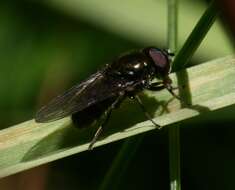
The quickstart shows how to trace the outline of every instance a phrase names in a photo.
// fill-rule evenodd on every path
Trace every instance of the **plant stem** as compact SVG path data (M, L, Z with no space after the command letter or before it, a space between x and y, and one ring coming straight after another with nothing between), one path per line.
M197 24L179 52L176 57L173 63L172 68L173 71L177 71L181 69L185 68L193 54L194 54L214 22L216 18L218 11L217 12L216 2L213 0ZM171 190L181 190L180 175L180 139L179 124L178 127L174 127L169 129L169 146L170 178L170 182L171 182L170 186ZM176 52L177 46L177 0L168 0L168 45L171 51ZM189 87L188 74L186 70L183 70L175 74L177 75L178 86L186 85L184 89L180 88L179 92L180 96L187 104L191 104L192 102L190 89ZM180 107L183 107L182 103Z
M168 0L168 17L167 15L168 21L168 45L169 49L175 53L175 52L177 49L177 44L178 38L177 40L178 32L178 28L177 24L178 20L178 12L177 14L178 6L178 0Z
M169 166L170 172L169 170L170 176L170 189L173 190L179 190L181 189L180 170L180 129L178 125L177 127L173 127L169 128ZM175 53L177 49L178 33L178 0L168 0L168 47L170 51Z

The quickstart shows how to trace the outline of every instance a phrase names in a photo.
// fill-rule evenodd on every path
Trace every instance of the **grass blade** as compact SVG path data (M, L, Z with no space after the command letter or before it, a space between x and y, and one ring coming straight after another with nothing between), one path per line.
M69 117L58 121L44 124L35 123L34 120L28 121L0 131L0 177L6 176L46 163L74 154L87 150L92 136L91 129L87 129L83 131L73 128ZM160 108L155 111L155 116L158 116L155 121L161 125L164 126L180 122L207 112L223 108L235 104L235 58L230 56L205 63L188 69L188 73L192 94L193 106L181 109L179 102L175 100L169 102L167 108L170 113L165 113L159 117ZM111 120L110 125L102 138L94 146L99 146L155 129L151 122L147 121L138 121L137 124L125 125L122 127L120 119L122 117L127 113L130 106L127 101L123 103L128 106L123 105L117 112L124 115L117 115L118 120ZM147 93L148 98L157 98L157 100L165 102L171 100L171 95L165 91L161 91L156 94L152 92ZM175 83L176 79L175 74L169 75ZM152 108L157 107L153 103Z
M209 30L215 21L217 16L219 12L217 8L216 1L212 0L212 1L196 25L192 32L187 39L183 46L177 54L174 61L172 69L173 71L177 71L186 67L189 61L199 46Z

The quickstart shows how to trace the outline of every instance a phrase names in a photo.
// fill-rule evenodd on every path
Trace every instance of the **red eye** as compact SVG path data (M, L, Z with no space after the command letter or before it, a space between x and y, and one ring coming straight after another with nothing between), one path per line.
M162 52L155 49L150 49L149 52L149 54L153 60L156 65L156 66L164 68L168 63L168 59L167 58Z
M170 67L169 60L167 54L161 50L160 49L150 48L149 50L149 54L155 64L156 67L159 72L160 73L164 75L169 73Z

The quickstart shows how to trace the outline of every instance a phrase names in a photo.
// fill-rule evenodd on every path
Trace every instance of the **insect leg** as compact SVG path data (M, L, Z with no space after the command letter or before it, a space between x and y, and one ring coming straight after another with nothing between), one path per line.
M112 111L119 106L124 99L125 97L124 95L120 95L105 112L105 118L101 123L94 136L88 148L90 150L94 149L93 148L93 146L102 132L105 126L110 118Z
M143 111L147 119L151 121L158 129L159 129L163 128L155 122L150 115L146 109L144 105L138 95L134 96L133 97L139 105L140 107Z
M95 134L91 142L90 143L89 148L87 149L92 150L93 148L93 146L97 140L99 136L102 132L104 127L107 123L110 117L112 110L113 109L109 109L105 114L106 116L104 120L100 125Z
M172 83L172 81L169 77L168 75L163 81L164 87L171 93L173 97L178 98L176 99L181 100L181 98L177 95L175 94L173 90L176 89L171 85Z
M172 87L171 83L172 83L171 79L168 77L166 77L163 82L166 89L171 93L173 97L177 98L183 105L188 106L190 105L177 95L175 94L173 90L177 88Z
M154 82L149 85L151 86L162 86L163 84L163 82Z
M155 82L151 84L147 87L148 90L155 91L159 91L165 88L168 90L169 89L174 93L173 90L175 90L179 88L177 87L170 86L172 85L168 83L164 84L163 82ZM173 97L174 96L178 96L174 94Z
M176 99L181 100L181 98L179 96L175 94L173 90L175 89L170 85L166 85L165 88L171 93L173 97L178 98Z
M145 88L152 91L159 91L165 88L165 85L164 87L163 82L156 82L149 84L148 82L147 85L146 84Z

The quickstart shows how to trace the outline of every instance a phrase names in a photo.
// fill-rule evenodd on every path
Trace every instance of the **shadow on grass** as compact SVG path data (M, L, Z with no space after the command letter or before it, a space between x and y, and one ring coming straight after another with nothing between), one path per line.
M89 143L93 137L95 132L98 127L98 125L81 128L77 128L71 123L70 125L62 128L52 133L45 137L32 147L25 155L21 161L28 161L40 158L47 156L56 152L60 152L67 149L84 144ZM146 119L142 111L137 104L133 101L126 99L122 104L119 109L114 110L108 123L99 139L103 139L112 134L117 132L122 131L136 124L141 122L146 121ZM141 97L142 99L148 109L149 113L153 114L160 106L164 104L164 102L159 102L154 98L150 98L145 95Z
M72 123L68 126L66 126L56 131L45 137L32 147L24 156L21 161L25 162L41 158L57 153L61 152L70 148L88 143L91 141L96 131L99 126L93 126L80 129L76 128ZM134 101L129 101L127 98L123 103L119 109L115 110L112 114L110 119L102 134L99 139L103 139L112 134L118 132L123 131L138 123L146 121L146 119L141 109ZM153 116L160 107L162 107L162 112L159 114L168 113L167 106L172 99L167 102L163 101L158 101L154 98L147 97L146 95L141 96L141 97L149 113ZM208 111L210 110L205 107L198 105L190 106L190 108L194 109L201 113Z

